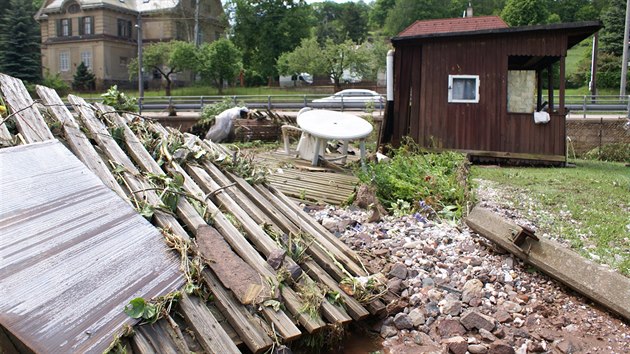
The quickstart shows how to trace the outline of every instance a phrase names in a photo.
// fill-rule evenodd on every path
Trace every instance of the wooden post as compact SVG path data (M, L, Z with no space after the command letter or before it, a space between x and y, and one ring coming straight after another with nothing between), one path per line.
M585 259L576 253L551 240L526 238L520 245L516 245L513 241L514 236L523 230L520 226L513 224L487 209L475 207L466 219L466 224L476 232L485 237L526 262L535 266L547 274L594 301L599 303L614 312L630 320L630 279L616 272Z

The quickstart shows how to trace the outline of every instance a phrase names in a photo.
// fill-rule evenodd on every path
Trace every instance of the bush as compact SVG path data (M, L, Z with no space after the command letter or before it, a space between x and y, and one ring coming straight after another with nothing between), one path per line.
M122 92L118 91L117 85L113 85L115 86L110 87L107 92L101 95L103 98L103 104L108 105L112 107L117 111L122 112L137 112L138 110L137 101L135 97L131 97L127 96Z
M386 163L369 162L365 170L359 173L359 177L363 183L375 185L377 195L382 204L396 214L400 214L401 210L412 213L417 211L425 216L436 213L451 219L461 217L470 198L470 186L468 172L468 162L463 154L451 152L437 153L427 153L420 150L412 143L403 146L395 151L390 161Z
M611 162L621 162L626 163L630 162L630 143L617 143L611 144L603 145L601 151L601 155L599 147L598 147L587 152L584 156L585 158L593 160L599 160Z
M46 70L42 81L42 85L48 87L57 91L58 95L61 97L67 96L70 92L70 87L68 83L62 79L60 73L51 74L49 70Z
M244 78L245 86L249 87L253 87L264 86L268 85L268 81L267 78L257 72L253 70L245 70L244 73Z

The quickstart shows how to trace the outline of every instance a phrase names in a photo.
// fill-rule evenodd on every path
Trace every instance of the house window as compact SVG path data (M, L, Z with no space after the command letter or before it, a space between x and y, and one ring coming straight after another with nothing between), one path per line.
M70 69L70 56L69 52L61 52L59 56L59 70L63 72L69 71Z
M57 33L58 37L64 37L71 36L72 34L72 26L71 19L65 18L66 19L62 19L58 20L57 25Z
M88 16L84 17L80 17L79 20L79 35L90 35L94 34L94 18L91 16Z
M118 19L117 22L118 37L125 38L131 38L131 33L132 25L131 21L120 19Z
M78 4L74 3L69 6L67 12L71 14L74 14L79 12L80 10L80 6Z
M507 83L507 104L508 112L513 113L533 113L536 109L536 101L537 85L536 72L533 70L508 70Z
M81 60L88 69L92 70L92 52L90 51L84 51L82 52L81 53Z
M457 103L479 103L479 75L449 75L448 90L448 102Z

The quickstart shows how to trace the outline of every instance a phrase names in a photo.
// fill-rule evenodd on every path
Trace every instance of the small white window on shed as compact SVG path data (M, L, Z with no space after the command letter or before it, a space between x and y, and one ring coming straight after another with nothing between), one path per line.
M448 90L448 102L455 103L479 103L479 89L480 83L478 75L449 75Z

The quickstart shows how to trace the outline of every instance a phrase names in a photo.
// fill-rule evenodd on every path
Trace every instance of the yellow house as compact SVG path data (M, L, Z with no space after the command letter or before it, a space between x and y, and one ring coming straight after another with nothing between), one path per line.
M138 55L138 33L142 34L143 46L153 42L175 40L194 41L196 24L198 24L199 42L210 42L220 37L225 29L223 18L224 13L220 0L45 0L35 17L40 24L42 42L41 49L43 69L55 73L59 73L64 80L71 82L77 67L82 61L95 74L97 90L114 84L130 86L128 67L130 60ZM145 80L160 80L160 76L155 76L151 73L145 73ZM139 19L141 24L141 31L137 31ZM181 76L177 81L186 81ZM197 5L199 10L195 16Z

